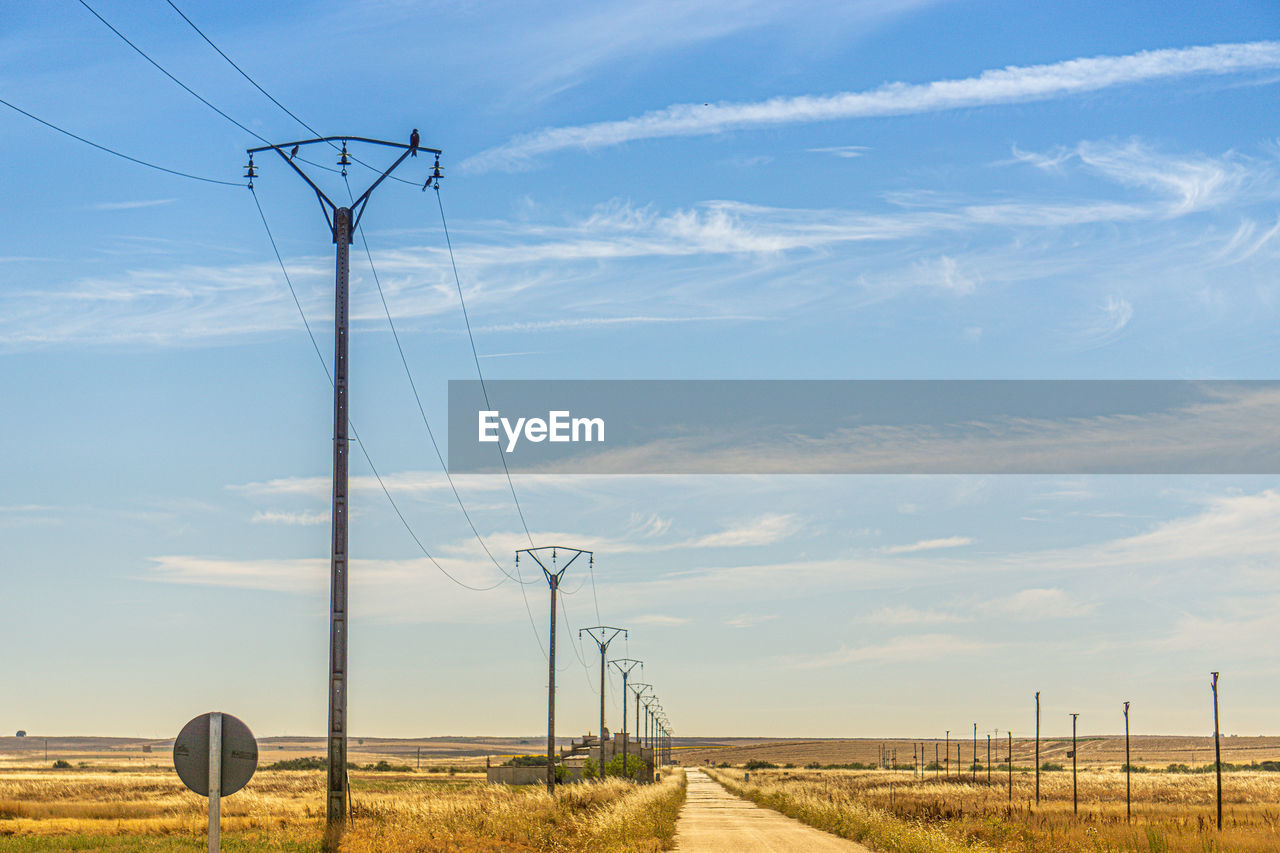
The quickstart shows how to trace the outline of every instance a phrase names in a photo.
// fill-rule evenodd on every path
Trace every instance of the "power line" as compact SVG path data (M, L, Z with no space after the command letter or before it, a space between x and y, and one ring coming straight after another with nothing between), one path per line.
M399 507L380 475L360 437L354 423L348 420L355 440L381 488L403 526L428 560L446 577L458 586L475 591L488 591L504 583L505 578L490 586L475 586L462 581L446 570L426 548ZM283 261L277 245L255 191L251 188L251 193L272 247L310 340L330 384L333 385L333 377L325 361Z
M170 0L166 0L172 9L224 59L252 85L262 94L283 111L305 128L318 137L324 135L312 127L286 107L259 84L221 49L184 13Z
M507 572L496 559L479 532L457 489L429 422L395 325L371 253L362 225L357 228L359 232L375 285L417 407L438 461L459 507L477 541L498 570L512 580L517 581L516 577ZM344 176L349 195L351 194L349 183Z
M273 145L270 141L231 116L185 84L129 39L84 0L78 0L82 5L112 32L169 79L220 116L251 136L268 145ZM322 169L336 173L340 170L309 161L303 161Z
M165 167L131 156L78 135L41 118L1 98L0 103L40 124L69 137L104 152L142 166L173 175L208 183L230 186L241 187L243 184L200 176Z
M220 48L171 0L166 1L188 25L244 78L275 105L318 138L323 135L293 112L273 96L245 71ZM380 170L352 155L351 159L375 172ZM416 186L415 182L391 175L392 179L407 184ZM322 168L329 168L310 161L303 161ZM328 142L335 150L339 147L332 142ZM338 172L333 168L328 171Z
M487 410L492 408L489 399L467 310L454 255L440 192L438 180L434 186L452 269L476 369ZM530 544L533 545L533 540L510 474L505 457L499 451L499 456L520 520Z
M270 146L271 142L235 119L197 93L158 63L117 29L84 0L78 0L84 7L117 36L168 78L219 115L242 130Z
M546 658L546 651L542 644L525 588L528 583L522 580L517 563L515 577L507 572L495 558L479 532L457 489L435 438L414 380L383 290L363 227L359 225L358 229L376 287L417 406L439 463L458 505L480 546L503 575L519 585L523 604L532 631L542 653ZM351 194L349 183L343 176L350 196Z

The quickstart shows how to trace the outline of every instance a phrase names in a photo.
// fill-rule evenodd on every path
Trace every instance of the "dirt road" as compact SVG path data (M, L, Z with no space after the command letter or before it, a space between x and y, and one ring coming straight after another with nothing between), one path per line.
M699 769L692 768L687 771L688 786L686 802L682 809L677 825L675 849L686 853L753 853L801 851L817 853L871 853L868 848L813 828L771 810L760 807L729 793Z

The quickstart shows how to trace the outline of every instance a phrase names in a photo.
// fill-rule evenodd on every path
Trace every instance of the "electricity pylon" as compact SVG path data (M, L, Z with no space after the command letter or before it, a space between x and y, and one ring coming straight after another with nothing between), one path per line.
M565 572L573 562L583 555L587 555L593 564L593 552L561 546L543 546L516 551L516 562L518 567L520 554L526 554L540 566L549 585L550 591L550 635L548 661L549 665L548 737L547 758L547 789L549 794L554 794L555 778L554 752L555 724L555 692L556 612L557 594L560 582ZM572 556L560 568L558 563L560 551Z
M622 769L623 779L628 777L627 763L628 751L627 720L627 685L629 674L636 666L642 666L643 662L636 659L623 658L610 661L622 675L622 693L623 725L622 731L623 737L623 748Z
M647 683L637 682L630 682L631 689L635 695L635 723L638 744L643 748L644 744L641 740L641 724L640 707L642 696L645 692L652 689L652 685ZM645 736L647 739L647 732Z
M652 694L643 697L642 701L645 709L645 736L650 742L651 749L653 746L653 742L652 725L654 713L653 709L661 706L656 695Z
M335 300L335 349L332 375L334 399L330 638L328 721L328 757L326 795L326 846L334 847L344 827L349 795L347 782L348 590L348 463L349 459L348 414L349 247L372 192L416 149L435 153L438 172L440 150L353 136L338 136L296 141L248 149L249 161L246 175L251 191L257 174L253 158L256 153L273 150L299 175L316 194L336 245ZM351 161L346 144L356 142L402 149L400 156L349 206L337 206L296 163L297 150L303 146L340 143L342 148L338 164L345 179Z
M601 657L600 674L600 706L599 751L600 759L599 770L601 779L605 777L604 741L606 702L607 647L620 632L626 639L627 635L626 629L607 626L594 626L579 630L579 640L585 631L598 645ZM625 694L622 699L625 705Z

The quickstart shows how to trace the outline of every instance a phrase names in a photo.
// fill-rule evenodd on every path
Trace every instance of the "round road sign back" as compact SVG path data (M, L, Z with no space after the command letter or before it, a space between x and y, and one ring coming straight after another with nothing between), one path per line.
M222 769L221 796L227 796L243 788L255 773L258 757L258 746L252 733L245 723L231 714L222 713ZM193 719L184 726L174 743L174 765L181 780L188 788L202 796L208 796L210 718L211 714L203 714Z

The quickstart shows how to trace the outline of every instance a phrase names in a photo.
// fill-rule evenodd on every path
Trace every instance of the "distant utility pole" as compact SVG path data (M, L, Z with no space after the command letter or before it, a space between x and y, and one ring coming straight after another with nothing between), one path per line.
M1078 713L1072 713L1072 770L1073 792L1073 814L1078 814L1077 760L1078 762L1077 747L1077 723Z
M642 749L645 741L641 739L641 716L640 711L642 696L645 692L652 689L652 685L647 683L637 682L631 682L630 686L635 698L635 724L638 744ZM647 740L647 732L644 733L645 740ZM626 700L625 694L623 700L624 704ZM652 743L648 744L652 750Z
M622 777L628 778L627 762L628 754L627 717L627 693L629 673L637 666L642 666L642 661L634 659L624 658L610 661L622 675L622 692L623 726L622 730L623 742Z
M976 721L973 725L973 743L971 769L971 781L976 783L977 748L977 725Z
M1211 672L1212 680L1211 684L1214 706L1214 738L1217 793L1217 829L1221 832L1223 824L1222 766L1221 762L1218 689L1219 671Z
M1010 806L1012 806L1013 790L1013 752L1012 733L1007 731L1008 741L1008 795Z
M991 750L992 740L991 735L987 735L987 780L989 787L991 783Z
M1035 694L1036 711L1035 722L1035 803L1038 807L1040 800L1040 693L1038 690Z
M372 192L415 150L410 145L349 136L318 138L248 149L249 161L246 175L251 191L256 173L253 154L273 150L297 173L316 194L336 245L335 304L335 350L332 376L334 397L329 694L328 707L328 756L326 802L326 846L335 846L346 822L347 785L348 587L348 411L349 247ZM344 179L350 162L346 144L357 142L403 150L399 157L349 206L336 206L286 151L296 154L298 147L341 142L342 147L339 161ZM422 148L435 154L438 162L439 150Z
M659 704L656 695L651 694L642 698L645 713L644 720L644 732L646 740L649 742L651 750L655 747L655 738L653 724L653 719L654 715L653 708ZM657 760L657 753L655 749L655 763Z
M946 732L945 751L944 753L945 769L946 774L949 778L949 758L950 754L949 749L949 729Z
M526 554L540 566L549 585L550 595L549 686L547 767L547 787L549 795L554 793L555 779L555 696L556 610L558 587L563 576L572 563L585 554L593 563L593 552L560 546L544 546L532 548L516 550L517 567L521 554ZM571 556L560 568L558 562L560 552Z
M579 640L585 631L597 644L601 655L600 674L600 686L599 775L602 780L605 776L604 739L606 712L606 702L607 648L614 638L621 633L626 639L627 635L626 629L604 626L595 626L579 630ZM624 705L626 700L625 694L623 699Z
M1130 702L1125 700L1124 705L1125 733L1125 747L1126 795L1126 821L1131 823L1131 775L1132 769L1130 747L1130 722L1129 718Z

